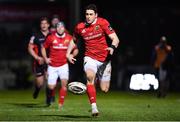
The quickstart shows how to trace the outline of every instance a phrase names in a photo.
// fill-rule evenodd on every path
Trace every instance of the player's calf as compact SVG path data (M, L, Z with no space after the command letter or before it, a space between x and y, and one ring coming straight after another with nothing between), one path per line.
M39 93L39 92L41 88L40 88L36 86L34 91L33 94L33 98L36 99L38 97Z

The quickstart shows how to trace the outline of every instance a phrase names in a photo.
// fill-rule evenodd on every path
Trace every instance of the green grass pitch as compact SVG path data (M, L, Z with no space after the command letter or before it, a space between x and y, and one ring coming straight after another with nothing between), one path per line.
M90 105L86 94L82 95L75 95L69 92L65 100L65 103L62 111L59 111L57 106L58 100L58 94L56 94L56 102L52 106L48 107L45 106L45 96L44 91L41 91L38 98L34 100L32 97L32 90L8 90L4 91L0 91L0 121L180 121L180 93L169 93L167 97L162 99L157 98L155 92L131 92L111 91L105 94L100 91L97 92L97 103L100 113L100 117L91 117L90 109Z

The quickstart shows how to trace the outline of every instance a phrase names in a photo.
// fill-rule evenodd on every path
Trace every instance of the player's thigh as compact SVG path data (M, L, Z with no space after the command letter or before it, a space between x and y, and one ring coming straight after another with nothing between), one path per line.
M34 65L33 67L33 71L35 75L37 78L43 76L45 73L45 69L46 71L45 66L46 65Z
M86 72L91 71L95 73L93 74L96 74L98 65L96 61L96 60L93 59L87 56L85 56L84 59L84 71Z
M34 68L35 80L36 78L35 82L36 80L36 84L41 85L39 86L43 85L43 84L45 80L44 73L45 75L45 69L43 65L35 65Z
M59 67L58 68L58 75L61 81L62 80L67 80L68 82L69 78L69 68L68 64L65 64Z
M35 80L36 78L36 83L40 85L42 85L44 83L45 79L44 75L40 75L42 76L36 76Z
M58 72L57 67L48 66L47 72L48 76L48 85L56 85L56 83L58 76Z
M107 65L105 70L104 71L102 78L100 80L101 82L105 82L110 81L111 77L111 73L112 69L111 63L110 61Z

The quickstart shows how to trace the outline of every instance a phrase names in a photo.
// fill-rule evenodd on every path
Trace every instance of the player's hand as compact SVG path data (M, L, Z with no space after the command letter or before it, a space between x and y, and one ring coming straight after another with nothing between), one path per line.
M49 58L45 58L45 60L46 64L50 64L51 63L51 59Z
M36 59L38 61L40 65L44 64L44 59L43 58L38 56Z
M113 55L114 51L115 50L111 47L109 47L105 49L108 50L110 55Z
M73 64L74 64L76 60L72 54L69 54L71 55L67 56L68 61Z

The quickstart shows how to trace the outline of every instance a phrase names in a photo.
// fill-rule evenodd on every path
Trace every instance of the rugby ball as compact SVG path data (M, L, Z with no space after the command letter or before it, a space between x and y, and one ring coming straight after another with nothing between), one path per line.
M86 85L80 82L72 82L68 84L68 90L73 93L76 94L84 94L85 93L87 88L86 89Z

